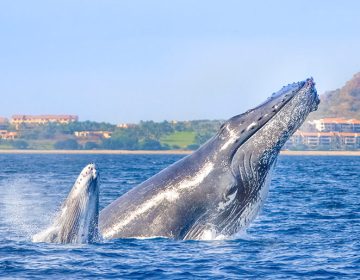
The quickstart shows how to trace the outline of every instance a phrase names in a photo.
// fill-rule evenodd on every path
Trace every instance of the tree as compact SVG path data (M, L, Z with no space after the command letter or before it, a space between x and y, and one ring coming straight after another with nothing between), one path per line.
M135 150L139 149L139 143L137 138L136 137L132 137L128 135L124 135L117 137L113 137L109 139L105 139L103 142L103 148L108 149L122 149Z
M89 141L91 142L86 142L84 146L84 149L88 150L92 150L100 148L99 147L99 145L95 142Z
M26 141L22 140L16 140L12 142L12 146L17 149L27 149L29 145Z
M109 123L101 122L87 121L83 121L85 122L72 122L63 126L64 133L71 134L72 134L76 131L113 131L117 127L114 125Z
M141 148L145 150L162 150L163 148L160 142L156 140L152 139L144 139L146 140L142 143Z
M63 149L74 150L79 149L79 145L77 141L73 139L69 139L67 140L59 141L54 144L54 148L57 149Z

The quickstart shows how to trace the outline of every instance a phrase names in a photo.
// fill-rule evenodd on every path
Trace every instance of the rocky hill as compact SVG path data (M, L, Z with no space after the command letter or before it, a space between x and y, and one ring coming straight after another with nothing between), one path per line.
M355 74L352 79L347 82L342 88L331 91L325 93L320 96L321 102L317 111L311 114L310 117L312 119L317 119L325 117L336 117L353 118L360 119L360 72Z

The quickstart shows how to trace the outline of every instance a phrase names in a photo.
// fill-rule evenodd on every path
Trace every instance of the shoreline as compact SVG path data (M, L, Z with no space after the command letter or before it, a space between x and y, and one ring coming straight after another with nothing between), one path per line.
M360 151L292 151L287 150L279 152L281 155L292 156L360 156Z
M118 154L120 155L124 154L135 155L139 155L146 154L153 155L160 154L169 155L173 154L177 155L187 155L192 153L192 151L184 150L32 150L10 149L6 150L4 149L0 149L0 154L102 154L107 155L105 154L114 155Z
M3 149L0 149L0 154L92 154L115 155L172 155L189 155L194 151L184 150L25 150L11 149L7 150ZM286 150L280 152L281 155L292 156L360 156L360 151L290 151Z

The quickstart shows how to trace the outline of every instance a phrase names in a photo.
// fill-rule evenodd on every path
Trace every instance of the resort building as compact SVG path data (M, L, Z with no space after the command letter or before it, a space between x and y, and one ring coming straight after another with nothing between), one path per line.
M352 133L340 132L342 133L338 133L340 138L342 148L343 147L353 149L359 149L360 147L360 133Z
M309 122L309 124L313 125L316 131L325 132L351 132L360 133L360 120L353 119L335 118L325 118L321 119L315 120Z
M335 150L360 149L360 133L346 132L312 132L296 131L290 138L285 145L284 149L289 149L299 147L303 148L305 146L310 149L318 149Z
M11 124L17 126L21 124L41 125L44 124L48 123L52 123L69 124L67 123L78 121L78 116L74 115L13 115L11 119Z
M18 136L17 132L12 132L5 130L0 130L0 139L5 140L14 140Z
M108 131L75 131L74 134L76 137L81 138L104 138L106 139L111 138L112 132Z

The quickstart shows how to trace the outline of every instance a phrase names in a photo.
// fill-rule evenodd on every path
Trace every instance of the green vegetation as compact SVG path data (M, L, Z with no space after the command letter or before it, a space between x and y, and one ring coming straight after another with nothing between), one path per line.
M65 125L64 124L50 123L39 125L22 125L16 128L11 126L7 127L9 131L16 131L18 135L17 140L4 140L0 141L0 149L33 149L37 150L66 149L110 149L143 150L192 149L197 149L201 143L205 141L216 132L221 123L220 121L215 121L202 120L198 121L176 122L162 121L164 122L142 121L138 124L130 125L125 128L120 128L112 124L92 122L88 121L84 122L76 122ZM76 137L75 131L86 131L83 137ZM105 137L111 134L110 138ZM105 130L106 135L102 134Z
M27 142L24 140L15 140L13 141L12 142L12 146L16 149L27 149L29 145L28 142Z
M87 150L95 150L99 148L100 147L99 144L95 143L97 142L88 141L90 142L86 142L84 145L84 149Z
M196 133L193 131L177 131L173 133L168 135L163 136L160 140L161 144L166 145L174 149L185 149L190 145L194 144L196 140Z
M167 121L158 123L151 121L141 121L138 125L134 125L128 128L117 128L114 130L111 138L103 140L101 147L105 149L122 149L137 150L141 149L146 150L182 149L196 149L203 139L202 135L208 135L210 138L214 133L211 131L216 131L220 125L221 121L209 121L206 120L202 121L181 122L171 123Z
M65 150L75 150L80 148L80 147L77 141L73 139L69 139L65 140L59 141L54 144L54 148L56 149Z
M18 128L21 134L21 139L33 140L56 139L65 136L73 135L75 131L113 131L117 126L107 123L101 122L101 123L90 121L86 121L82 122L74 122L67 124L49 123L41 125L23 125Z
M11 141L0 140L0 149L6 150L10 149L14 149L14 148Z
M57 141L53 140L50 140L47 139L43 140L34 140L28 141L29 144L28 149L41 150L49 150L54 149L54 143Z

